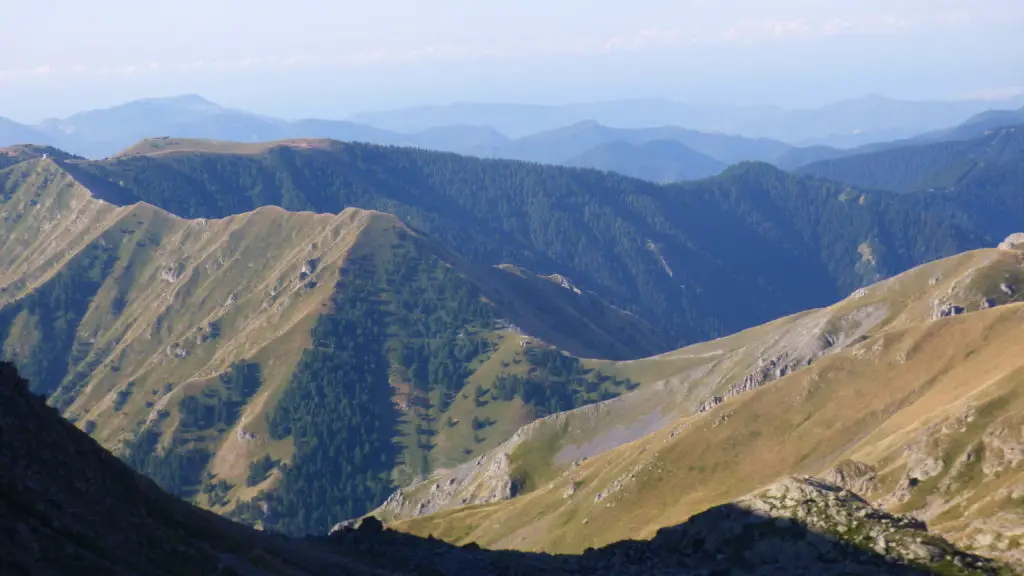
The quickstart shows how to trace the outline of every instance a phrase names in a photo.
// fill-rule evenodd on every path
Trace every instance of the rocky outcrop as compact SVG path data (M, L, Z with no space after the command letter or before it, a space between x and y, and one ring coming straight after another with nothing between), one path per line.
M941 537L929 533L925 524L915 518L891 514L873 507L856 494L821 479L809 477L789 477L732 504L714 508L697 516L679 527L661 529L653 544L667 544L696 551L710 549L725 553L725 568L738 565L756 567L757 573L822 574L862 574L898 572L899 567L926 569L942 566L957 574L994 574L999 567L993 561L960 551Z
M777 342L772 342L761 350L752 369L739 380L731 384L723 393L709 397L697 405L696 413L708 412L728 399L757 389L809 365L823 356L840 351L864 337L886 316L885 306L869 305L858 308L839 318L834 318L826 314L810 322L807 328L788 333ZM854 293L851 298L856 299L862 297Z
M1024 233L1014 233L1007 237L1003 242L999 244L998 248L1005 250L1024 250Z
M837 464L824 475L824 480L842 488L860 494L869 495L878 489L878 473L874 467L854 460L843 460Z

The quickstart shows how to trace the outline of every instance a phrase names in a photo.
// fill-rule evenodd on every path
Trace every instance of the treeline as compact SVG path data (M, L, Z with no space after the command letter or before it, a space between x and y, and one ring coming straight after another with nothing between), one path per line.
M159 411L155 422L148 425L127 445L124 460L136 470L150 477L164 490L190 501L201 491L208 494L219 490L226 491L226 482L214 486L204 473L218 441L226 431L237 423L241 410L262 385L261 369L257 363L241 361L233 363L229 369L218 377L215 385L207 385L199 395L189 394L179 400L177 406L179 420L176 428L172 431L169 445L158 450L157 446L164 431L163 426L171 413L167 410Z
M0 308L0 350L6 352L4 360L12 361L30 384L34 393L49 396L57 392L50 402L62 411L73 402L78 387L98 364L83 364L91 352L90 344L76 341L78 328L92 301L117 261L117 247L97 242L89 245L50 280L23 298ZM19 332L13 333L15 319L22 321Z
M329 313L321 316L311 333L312 346L304 352L287 389L269 419L271 437L278 439L291 438L296 449L290 465L282 467L282 479L273 494L261 496L272 513L260 520L268 527L292 535L323 534L336 522L364 514L382 502L394 490L392 471L400 464L426 466L418 459L406 462L413 454L425 454L430 451L429 439L417 439L415 446L395 445L401 418L415 418L417 430L429 437L436 420L465 385L473 360L491 350L488 341L475 333L494 324L492 312L477 290L448 266L412 241L390 249L350 260L343 269ZM399 414L393 403L392 377L411 384L421 405L408 414ZM237 517L252 522L251 509L242 508Z
M585 367L579 359L562 353L552 348L527 348L525 356L530 368L526 376L515 374L502 374L496 377L490 389L489 395L492 400L509 401L518 398L535 409L538 417L577 408L616 397L623 392L635 389L638 384L628 379L619 379ZM477 395L487 392L482 390Z

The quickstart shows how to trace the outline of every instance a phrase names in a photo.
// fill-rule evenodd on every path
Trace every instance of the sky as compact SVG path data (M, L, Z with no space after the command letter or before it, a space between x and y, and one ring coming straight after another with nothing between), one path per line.
M476 0L180 0L149 3L136 0L50 0L45 3L15 2L0 11L0 116L28 123L147 97L199 94L220 104L287 118L342 118L360 111L455 102L563 103L651 97L703 103L760 104L806 107L869 94L911 99L989 98L1024 91L1024 0Z

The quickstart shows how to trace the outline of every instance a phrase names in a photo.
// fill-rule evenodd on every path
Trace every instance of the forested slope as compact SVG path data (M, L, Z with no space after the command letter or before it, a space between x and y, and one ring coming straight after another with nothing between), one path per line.
M811 306L824 305L868 282L935 258L994 243L1014 229L1004 218L989 219L1021 207L1017 192L979 181L978 188L930 196L863 193L846 185L793 176L764 164L741 164L708 181L662 186L600 172L496 160L484 160L419 150L307 140L270 146L240 154L203 152L201 144L96 163L67 163L68 169L105 199L121 204L144 200L183 217L215 218L270 204L293 210L336 212L351 206L391 212L480 264L516 264L543 274L559 273L643 318L680 344L722 335Z

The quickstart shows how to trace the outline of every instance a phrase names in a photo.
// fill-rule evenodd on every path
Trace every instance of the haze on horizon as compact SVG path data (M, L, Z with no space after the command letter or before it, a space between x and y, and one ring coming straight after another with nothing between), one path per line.
M196 93L224 105L278 116L340 118L365 110L457 102L561 103L651 97L688 101L804 107L873 93L912 100L1004 96L1024 92L1024 52L1024 4L1017 0L864 0L854 3L816 0L720 0L635 0L629 3L606 0L503 0L487 3L470 0L386 0L375 3L337 3L324 0L295 0L285 3L262 0L182 0L173 3L143 4L126 0L53 0L44 6L24 2L5 7L0 26L0 116L28 123L139 98Z

